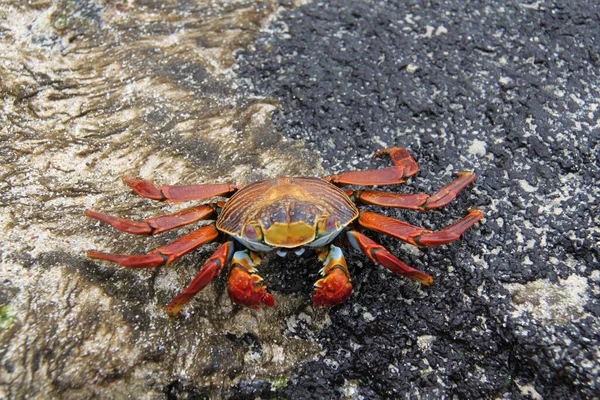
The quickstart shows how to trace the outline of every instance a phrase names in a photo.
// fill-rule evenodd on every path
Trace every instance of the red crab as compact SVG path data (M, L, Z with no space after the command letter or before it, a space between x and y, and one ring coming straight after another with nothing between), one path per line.
M111 261L130 268L152 268L169 264L205 243L216 241L222 243L207 260L189 286L168 305L167 312L175 316L198 292L204 288L227 266L231 266L227 291L234 302L252 308L260 308L261 304L270 307L274 306L274 298L261 283L262 278L255 272L263 254L274 250L281 255L290 250L299 255L307 248L314 248L324 266L320 271L323 277L316 282L313 302L318 306L332 306L345 301L351 293L350 275L340 246L351 246L361 251L374 262L382 265L393 272L403 275L429 286L433 281L432 277L405 264L376 242L358 231L365 229L384 233L416 246L436 246L454 241L484 215L480 210L471 209L464 218L439 231L431 231L369 211L360 211L355 204L368 204L425 211L442 207L452 201L461 190L474 181L475 173L459 172L456 179L431 196L426 194L399 194L369 190L341 190L338 186L350 185L369 186L398 184L418 172L418 165L404 148L389 148L376 152L376 156L389 155L395 166L374 170L348 172L323 178L303 177L279 177L241 186L230 184L205 184L156 187L151 181L127 177L123 179L138 195L155 200L175 202L201 200L216 196L231 197L225 202L217 202L195 206L173 214L160 216L137 222L86 210L85 215L109 224L119 230L134 234L153 235L198 221L216 217L216 220L146 254L126 255L89 251L88 257Z

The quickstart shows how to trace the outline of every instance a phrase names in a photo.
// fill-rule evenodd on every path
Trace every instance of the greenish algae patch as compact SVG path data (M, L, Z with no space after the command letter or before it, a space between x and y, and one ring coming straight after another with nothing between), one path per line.
M15 314L17 314L7 305L0 307L0 329L8 329L12 326Z
M274 391L279 390L287 386L288 379L284 375L280 377L274 378L271 382L271 390Z

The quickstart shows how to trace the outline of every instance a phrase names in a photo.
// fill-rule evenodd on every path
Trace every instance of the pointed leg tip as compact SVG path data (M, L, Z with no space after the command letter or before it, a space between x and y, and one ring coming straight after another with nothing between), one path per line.
M387 155L389 155L394 152L401 151L406 151L404 148L400 147L388 147L375 151L375 154L374 152L373 157L379 157Z
M459 177L468 176L475 176L476 174L474 172L470 171L459 171L455 173L455 176Z
M374 152L372 157L374 158L376 157L380 157L389 154L390 148L383 148L385 149L381 149Z
M184 305L180 305L176 303L172 303L167 306L166 311L167 315L171 318L175 319L181 317L181 313L180 313Z
M86 253L89 258L98 259L106 259L106 257L110 254L102 252L93 250L90 250Z
M126 177L122 177L122 182L128 186L132 187L133 188L141 181L143 181L139 178L134 176L124 176Z
M89 209L88 209L84 211L84 215L90 218L98 220L104 222L106 222L111 219L114 218L107 215L97 211Z
M469 208L468 210L467 208L468 215L476 216L478 220L484 217L485 215L483 211L477 208Z
M89 258L102 260L114 262L119 264L127 259L129 256L125 255L115 254L103 252L92 250L91 250L86 253Z

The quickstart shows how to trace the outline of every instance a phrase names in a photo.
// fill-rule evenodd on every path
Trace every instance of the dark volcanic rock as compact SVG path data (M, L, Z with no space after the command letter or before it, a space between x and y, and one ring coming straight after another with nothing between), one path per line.
M435 286L421 290L375 266L356 253L348 256L356 290L349 302L331 312L332 326L318 335L328 351L322 359L303 365L281 393L291 396L390 398L405 396L476 398L522 396L550 398L595 397L599 389L599 232L597 227L600 121L599 99L600 9L594 2L481 3L410 1L335 1L316 2L282 14L256 42L256 50L240 55L237 71L256 94L275 97L282 104L275 116L276 125L287 137L305 140L308 147L320 153L329 172L380 166L386 162L368 160L371 154L382 146L405 146L413 153L423 170L398 192L433 192L451 179L451 171L474 170L479 175L475 184L444 210L423 214L387 210L383 212L435 230L457 218L466 207L476 206L484 210L487 218L453 245L413 251L391 239L372 234L413 266L434 274Z

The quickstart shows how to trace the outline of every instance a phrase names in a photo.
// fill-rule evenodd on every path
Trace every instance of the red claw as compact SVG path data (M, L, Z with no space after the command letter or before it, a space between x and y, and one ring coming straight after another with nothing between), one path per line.
M261 300L261 303L270 308L274 307L275 303L274 297L270 294L271 293L266 292Z
M329 273L326 277L318 280L315 284L315 292L312 298L313 303L317 306L322 307L327 307L339 304L347 300L350 296L352 292L352 286L347 275L340 269L337 268Z
M273 307L275 303L273 296L266 291L266 286L259 285L263 278L255 274L251 274L244 269L239 267L234 267L231 272L229 279L229 284L227 288L228 293L232 301L238 304L251 308L260 309L262 304L268 307Z
M324 276L315 283L315 292L312 299L315 306L325 307L337 305L345 301L350 297L352 290L352 285L350 282L350 275L342 252L340 248L334 245L330 245L328 249L324 249L319 252L319 259L323 262L324 266L322 272Z

